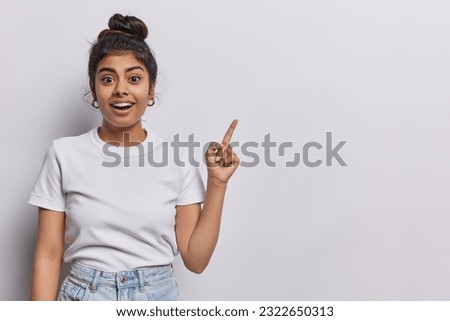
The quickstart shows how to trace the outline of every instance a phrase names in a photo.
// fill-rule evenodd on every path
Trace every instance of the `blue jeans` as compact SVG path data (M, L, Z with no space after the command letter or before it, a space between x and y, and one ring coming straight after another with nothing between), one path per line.
M168 265L135 269L122 271L116 273L102 271L73 261L69 273L62 283L58 298L59 301L174 301L181 300L175 278L174 278L172 266Z

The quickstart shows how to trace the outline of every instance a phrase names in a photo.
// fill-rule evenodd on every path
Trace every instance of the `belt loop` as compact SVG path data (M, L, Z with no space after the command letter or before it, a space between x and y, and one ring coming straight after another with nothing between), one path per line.
M144 278L143 271L139 269L137 269L138 278L139 284L139 290L140 292L144 292L144 288L145 282Z
M92 293L95 293L97 290L98 280L100 276L101 272L100 270L95 269L94 272L94 276L90 285L90 289Z

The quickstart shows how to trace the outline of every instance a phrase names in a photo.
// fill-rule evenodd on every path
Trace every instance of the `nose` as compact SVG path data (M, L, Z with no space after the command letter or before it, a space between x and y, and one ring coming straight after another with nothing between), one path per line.
M126 83L126 81L118 80L120 81L117 81L115 89L113 94L115 95L113 96L121 96L128 95L128 91Z

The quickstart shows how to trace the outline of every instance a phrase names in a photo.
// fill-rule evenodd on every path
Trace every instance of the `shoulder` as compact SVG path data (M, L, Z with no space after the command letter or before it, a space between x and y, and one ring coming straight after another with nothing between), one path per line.
M149 128L145 128L145 132L146 130L148 137L147 135L146 141L154 143L170 142L170 139L164 136L162 136L158 133L153 130L154 129Z
M78 135L71 136L67 136L55 139L52 142L49 150L53 150L53 152L57 154L61 153L65 153L73 151L79 151L80 148L85 148L88 146L92 145L91 141L92 131L97 129L94 128L82 134Z
M53 142L59 145L68 145L75 144L81 141L84 141L88 139L92 131L96 129L94 129L89 130L89 131L79 135L69 136L67 136L59 138L53 140Z
M152 152L151 153L153 158L164 160L164 164L180 173L180 175L184 176L191 171L192 167L200 167L201 154L199 155L200 143L194 141L190 138L180 137L179 133L171 137L163 136L156 133L150 129L145 129L148 131L149 139L151 143Z

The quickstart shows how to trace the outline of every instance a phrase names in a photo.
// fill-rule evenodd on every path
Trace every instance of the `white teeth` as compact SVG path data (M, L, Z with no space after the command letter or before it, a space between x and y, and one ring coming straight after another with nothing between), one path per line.
M117 103L112 105L115 107L119 107L120 108L126 107L130 107L133 105L130 103Z

